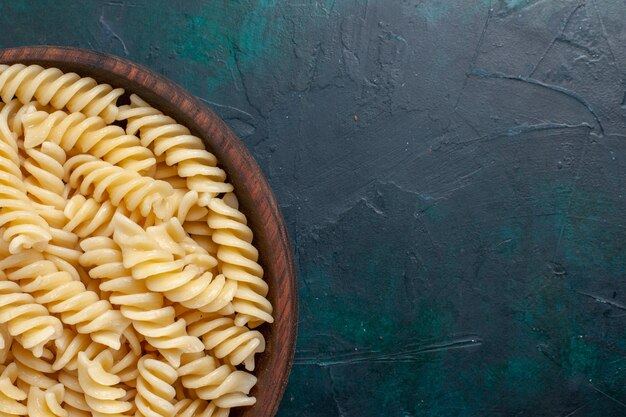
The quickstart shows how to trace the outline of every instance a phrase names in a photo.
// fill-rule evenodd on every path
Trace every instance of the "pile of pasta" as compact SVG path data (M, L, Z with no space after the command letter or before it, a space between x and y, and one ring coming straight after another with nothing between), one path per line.
M265 350L265 340L256 327L273 320L257 249L252 245L253 234L218 161L190 131L134 94L127 105L117 105L124 90L52 68L19 65L0 65L0 315L0 416L213 416L226 417L231 408L255 404L250 392L255 383L255 355Z

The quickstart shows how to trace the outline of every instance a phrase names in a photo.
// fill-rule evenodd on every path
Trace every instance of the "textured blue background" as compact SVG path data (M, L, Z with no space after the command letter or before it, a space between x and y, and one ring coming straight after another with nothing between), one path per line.
M624 74L626 62L625 2L604 0L469 0L181 1L100 0L96 1L0 1L0 47L34 44L59 44L100 50L132 59L175 80L203 100L233 127L256 157L273 186L289 226L298 261L301 313L296 360L279 416L626 416L626 283L624 174L626 169Z

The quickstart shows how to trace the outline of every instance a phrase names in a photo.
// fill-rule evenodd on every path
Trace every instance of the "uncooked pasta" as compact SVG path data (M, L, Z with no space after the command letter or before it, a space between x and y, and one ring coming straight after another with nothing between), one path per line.
M0 415L45 417L122 416L227 417L232 408L254 405L255 357L265 351L265 339L256 327L273 322L272 308L252 232L239 208L234 189L217 159L190 130L134 94L129 96L128 105L117 105L125 91L78 75L39 65L0 65Z

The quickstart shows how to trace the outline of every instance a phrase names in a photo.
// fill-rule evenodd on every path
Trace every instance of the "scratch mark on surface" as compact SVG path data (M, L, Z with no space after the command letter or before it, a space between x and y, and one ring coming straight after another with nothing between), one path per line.
M582 104L593 117L598 126L601 136L604 136L604 128L597 114L589 102L585 98L570 90L556 85L546 83L530 77L512 75L500 72L494 72L482 69L476 69L471 71L470 76L474 76L480 78L484 78L501 79L526 83L550 90L566 96Z
M602 30L602 34L607 43L607 46L612 59L612 64L614 68L616 65L616 59L611 46L611 42L610 41L605 27L604 22L601 16L600 11L595 0L591 0L592 3L596 12L600 26ZM620 75L620 79L621 81L621 77Z
M239 54L237 49L233 54L234 61L235 63L235 67L239 75L244 92L244 96L246 100L250 107L254 109L259 115L263 115L260 108L253 103L250 96L248 87L245 81L241 67Z
M201 97L197 96L196 96L199 100L211 106L227 109L232 110L239 113L244 115L252 119L255 119L255 117L249 113L239 108L219 103L211 101Z
M323 367L354 364L366 362L375 363L402 363L413 362L419 359L420 355L444 351L477 347L483 345L483 340L477 336L467 336L444 342L437 343L415 348L410 348L396 352L386 353L366 348L355 351L340 353L334 357L325 358L307 357L301 357L294 360L294 365L313 365Z
M335 404L337 411L339 417L343 417L345 415L336 396L336 392L334 378L332 371L332 368L327 368L328 375L330 380L330 385L332 398Z
M456 102L454 106L454 111L458 110L459 103L463 92L466 87L471 74L475 67L476 63L488 26L490 20L492 16L492 4L491 0L490 0L488 8L487 16L483 25L479 39L472 56L469 67L458 95Z
M490 140L508 136L510 137L532 132L551 130L568 129L578 129L583 128L592 130L594 127L585 122L577 124L556 123L548 122L549 123L529 124L523 124L507 127L491 134L483 135L454 143L457 145L465 145L486 140Z
M606 298L589 293L582 291L577 290L576 292L584 296L589 297L600 303L609 305L619 309L622 310L626 311L626 305Z
M514 136L526 133L540 131L560 129L575 129L582 128L593 129L593 127L587 123L583 122L575 125L563 123L549 123L527 124L522 124L513 126L506 129L506 136Z
M573 410L567 414L562 417L570 417L574 415L576 413L588 405L586 404L584 404L580 406Z
M107 32L114 38L118 40L121 44L123 48L124 53L127 57L129 54L129 52L123 39L115 32L112 29L109 25L104 19L104 15L100 15L99 22L103 29Z
M532 77L535 72L543 61L556 42L560 40L563 36L567 27L574 16L579 9L585 6L584 2L583 4L576 6L565 21L558 35L554 37L529 74L528 77Z
M548 346L547 344L541 344L537 345L537 348L540 353L544 356L551 362L557 366L558 368L562 368L563 366L561 362L560 362L555 358L551 355L549 353L545 348L549 347Z
M583 162L587 154L587 149L589 145L589 141L587 140L582 147L581 154L578 160L575 176L574 187L568 198L568 202L563 219L556 244L555 251L555 256L557 256L559 251L568 218L570 218L571 212L571 206L578 189L578 183L580 179L580 174L583 166Z
M590 382L589 381L589 386L593 387L591 388L593 389L607 398L611 400L624 408L626 408L626 404L623 403L612 396L601 390L594 385Z

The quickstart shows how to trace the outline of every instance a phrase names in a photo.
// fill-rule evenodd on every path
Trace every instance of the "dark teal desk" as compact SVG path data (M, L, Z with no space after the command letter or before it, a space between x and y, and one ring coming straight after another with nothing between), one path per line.
M298 260L301 301L300 331L295 365L279 416L439 416L545 416L606 417L626 415L626 112L624 75L626 71L626 4L610 0L403 1L399 0L243 1L0 1L0 47L34 44L57 44L90 48L127 57L178 81L224 117L254 153L272 183L287 220Z

